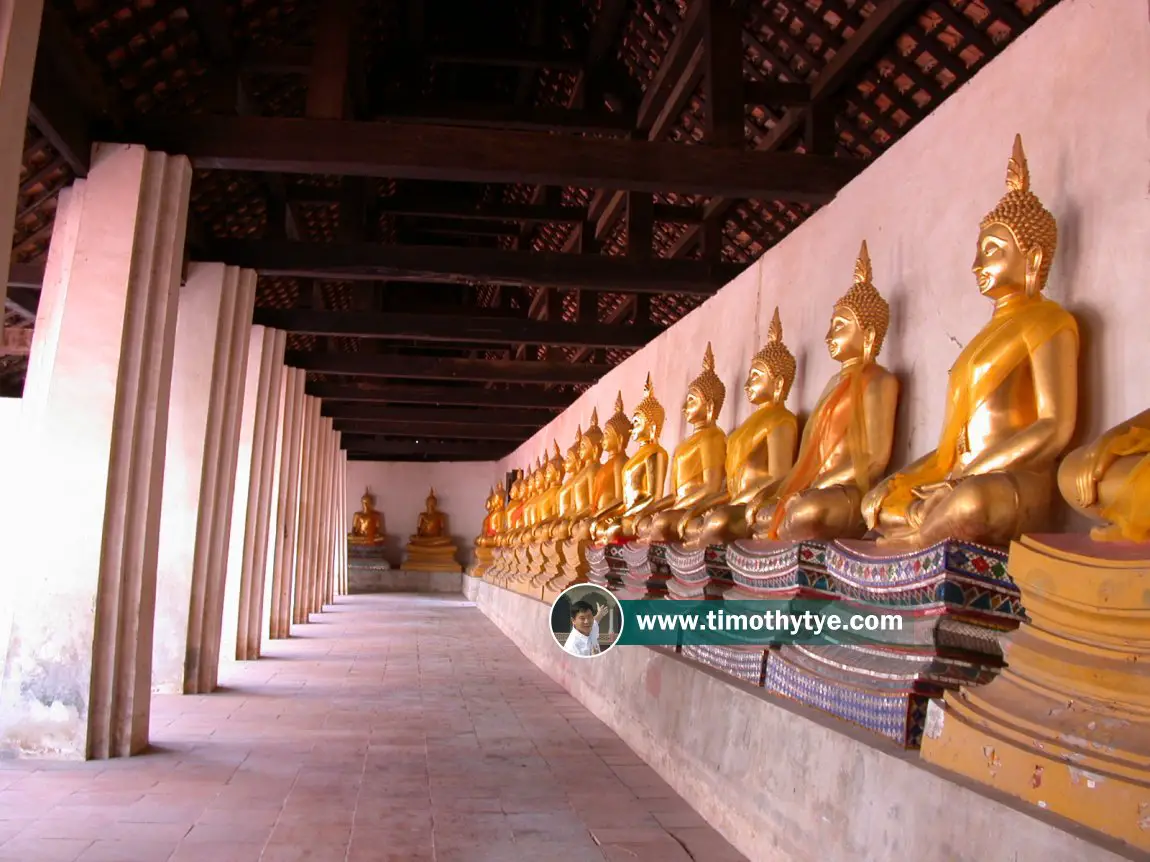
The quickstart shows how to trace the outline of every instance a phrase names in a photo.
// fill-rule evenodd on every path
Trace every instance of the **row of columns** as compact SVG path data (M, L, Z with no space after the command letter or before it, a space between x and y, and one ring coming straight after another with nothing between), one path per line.
M205 694L216 688L222 658L257 659L264 637L283 638L346 591L346 545L341 534L346 460L331 419L320 415L319 400L304 393L304 371L284 366L285 333L252 325L256 273L215 263L191 264L180 287L191 180L190 162L135 146L96 145L89 176L60 195L20 414L24 452L19 462L18 501L4 517L0 587L12 600L8 637L0 645L0 754L101 758L138 753L147 746L151 693L157 691Z

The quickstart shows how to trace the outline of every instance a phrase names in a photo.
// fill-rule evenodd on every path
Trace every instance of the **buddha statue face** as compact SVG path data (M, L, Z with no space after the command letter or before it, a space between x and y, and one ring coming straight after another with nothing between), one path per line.
M769 403L782 403L785 397L786 381L782 375L775 374L764 364L756 362L751 366L744 386L744 390L750 402L757 405Z
M371 512L373 507L372 497L366 494L361 498L361 502L364 512Z
M609 427L605 435L603 434L593 436L590 433L583 435L579 442L578 456L581 464L597 463L601 457L604 444L605 436L614 433ZM615 435L617 441L619 435Z
M432 513L436 511L437 503L436 495L432 491L426 499L426 510L428 513Z
M608 424L604 431L603 445L604 451L610 455L616 454L622 450L624 446L626 438L619 433L618 429Z
M975 257L972 267L981 294L991 299L999 299L1007 295L1025 291L1031 272L1037 272L1041 269L1042 251L1040 247L1033 247L1028 255L1023 253L1011 231L1005 224L995 223L986 226L980 233Z
M648 442L654 438L654 426L647 416L644 412L637 411L632 415L631 434L631 439L641 444Z
M579 454L582 437L579 442L572 446L568 449L564 459L564 475L571 476L577 472L580 466L580 459Z
M682 408L684 416L690 424L704 424L712 421L713 406L698 389L691 387L688 391Z
M855 313L847 308L840 306L835 308L826 337L826 341L831 357L842 363L862 358L868 341L873 343L874 333L861 326Z

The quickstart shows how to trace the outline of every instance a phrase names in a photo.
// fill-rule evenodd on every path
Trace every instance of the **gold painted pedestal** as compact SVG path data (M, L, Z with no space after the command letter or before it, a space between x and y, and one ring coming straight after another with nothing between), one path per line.
M1150 544L1100 544L1078 536L1025 536L1011 547L1009 568L1030 619L1013 636L1006 649L1008 668L988 686L946 694L944 707L932 702L921 751L924 759L1145 850L1150 850Z
M405 570L435 572L462 572L462 566L456 561L456 554L457 550L454 544L426 543L417 543L413 541L407 545L403 564Z

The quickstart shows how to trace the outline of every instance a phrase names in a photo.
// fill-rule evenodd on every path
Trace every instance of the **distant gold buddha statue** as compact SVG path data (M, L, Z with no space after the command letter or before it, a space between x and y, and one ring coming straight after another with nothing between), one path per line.
M768 330L767 342L752 360L744 388L747 398L757 408L726 440L726 488L699 503L699 515L689 521L683 532L684 542L692 547L728 542L749 535L745 508L755 497L770 494L793 466L798 433L796 416L784 406L796 374L796 360L782 341L782 325L777 307Z
M459 571L460 567L455 558L457 549L447 530L447 522L445 514L437 508L437 498L432 487L426 500L426 508L419 516L416 535L411 536L406 547L404 567L409 569L423 571Z
M577 482L584 467L582 457L584 435L580 425L577 431L575 441L567 451L564 461L563 480L560 486L558 506L558 516L550 530L550 540L565 540L570 537L570 529L573 515L577 507ZM592 419L597 425L597 418Z
M557 441L553 441L554 451L552 457L545 462L541 475L541 485L536 504L534 525L525 540L532 543L548 540L550 536L550 531L559 515L559 492L562 481L564 460Z
M859 537L865 532L859 504L872 484L886 470L892 449L899 385L894 375L876 362L889 325L889 306L872 283L872 270L865 240L855 267L853 287L835 304L826 339L830 355L842 364L839 371L830 379L804 428L795 464L778 485L760 492L746 507L747 524L755 538L777 540L829 539Z
M715 424L725 400L725 386L715 372L713 350L708 342L703 361L703 371L689 384L682 410L684 416L694 429L676 448L671 463L671 493L649 506L646 514L636 525L635 531L639 539L650 542L663 542L681 539L685 525L720 495L725 487L726 434Z
M504 528L505 522L505 491L502 481L493 490L485 502L485 508L488 513L483 522L480 535L476 539L476 546L492 547L497 543L497 538Z
M668 452L658 443L665 419L665 410L654 396L649 374L644 389L644 397L636 407L631 419L631 437L639 444L639 448L627 461L622 470L622 502L597 519L592 528L592 539L598 542L608 542L633 539L636 522L648 513L649 507L661 499L668 465Z
M383 514L374 508L374 498L367 489L364 494L361 499L362 509L353 515L352 528L348 535L348 543L358 545L382 545L386 543Z
M1072 314L1042 295L1054 257L1058 233L1055 219L1030 190L1029 172L1020 137L1016 137L1007 172L1007 193L982 222L972 268L981 294L995 303L991 319L964 348L950 371L944 424L937 449L876 486L863 504L867 523L888 542L926 545L948 538L1004 546L1021 534L1049 528L1057 459L1072 438L1077 413L1078 329Z
M509 491L509 501L504 510L504 527L497 537L497 545L504 547L508 546L511 542L511 536L522 526L523 512L524 477L522 470L517 470Z
M586 513L572 524L572 538L589 541L594 522L621 507L623 498L622 470L628 459L625 449L631 430L631 423L624 409L621 391L617 396L614 414L609 418L601 435L597 441L587 441L588 450L585 470L593 472ZM606 460L600 465L599 460L605 452Z
M1133 418L1107 431L1091 444L1074 450L1064 459L1058 471L1058 482L1063 498L1082 515L1105 523L1091 531L1091 537L1098 541L1150 542L1150 410L1146 410Z
M597 408L593 408L590 425L587 432L581 434L578 441L577 463L578 469L572 478L570 506L568 512L552 533L555 540L566 540L572 538L588 538L589 532L577 537L575 533L578 524L592 515L594 503L593 494L595 476L600 467L600 461L602 456L604 432L599 426Z

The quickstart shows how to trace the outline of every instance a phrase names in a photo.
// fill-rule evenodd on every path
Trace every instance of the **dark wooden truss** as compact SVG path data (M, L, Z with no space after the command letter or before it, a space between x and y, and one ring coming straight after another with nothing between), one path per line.
M261 273L254 322L288 331L288 363L308 370L306 387L342 432L350 458L440 459L498 458L539 428L608 370L700 303L797 226L1058 0L509 0L482 5L426 0L114 0L110 3L46 0L29 120L5 321L12 328L32 325L59 190L88 171L92 141L131 141L191 157L195 168L188 257L252 267ZM27 357L0 355L0 394L19 393Z

